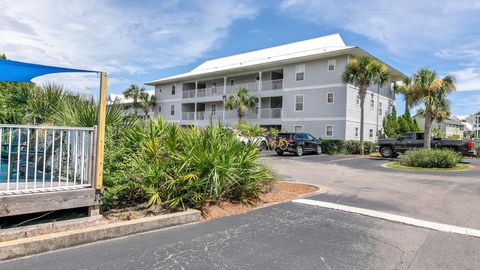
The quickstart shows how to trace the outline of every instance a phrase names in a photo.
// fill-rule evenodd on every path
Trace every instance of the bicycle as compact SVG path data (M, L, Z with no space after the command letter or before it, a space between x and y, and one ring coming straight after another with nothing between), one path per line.
M268 150L273 151L271 150L276 150L278 149L283 151L287 149L288 145L288 143L286 139L284 138L280 138L278 139L272 139L268 142L267 147Z

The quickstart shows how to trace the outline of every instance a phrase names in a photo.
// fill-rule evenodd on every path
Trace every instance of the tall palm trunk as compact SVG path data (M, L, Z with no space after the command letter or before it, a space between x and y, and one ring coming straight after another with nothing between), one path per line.
M138 115L138 101L137 97L134 97L133 108L134 106L135 115Z
M366 92L366 90L361 89L359 95L360 93L360 153L363 157L364 153L364 107Z
M425 116L424 135L424 147L428 149L432 148L431 147L431 132L432 122L433 120L431 114L429 110L426 110L425 112Z

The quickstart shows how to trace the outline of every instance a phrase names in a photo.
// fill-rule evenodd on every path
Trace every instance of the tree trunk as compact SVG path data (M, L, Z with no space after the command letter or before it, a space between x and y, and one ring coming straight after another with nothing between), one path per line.
M424 147L428 149L432 148L431 147L431 132L432 122L433 120L429 111L427 109L425 112L425 116L424 135Z
M360 153L363 157L364 153L364 102L365 104L366 89L365 91L361 89L359 90L360 100Z

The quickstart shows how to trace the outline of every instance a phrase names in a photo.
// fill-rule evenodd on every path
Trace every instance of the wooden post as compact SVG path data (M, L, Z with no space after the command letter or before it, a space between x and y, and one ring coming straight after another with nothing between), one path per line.
M97 135L95 167L95 190L101 190L103 186L103 177L104 147L105 135L106 123L105 125L106 117L106 101L107 79L107 74L104 72L100 72L100 80L99 103L98 126Z

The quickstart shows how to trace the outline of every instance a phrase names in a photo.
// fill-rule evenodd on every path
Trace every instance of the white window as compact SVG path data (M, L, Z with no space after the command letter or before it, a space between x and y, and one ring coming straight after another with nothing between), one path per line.
M353 136L358 137L359 135L359 128L357 127L355 127L355 135Z
M442 129L442 125L440 124L439 125L438 123L437 128L440 132Z
M327 104L333 104L334 102L334 93L332 92L328 93L327 94Z
M162 107L160 106L158 106L158 111L161 112L162 111Z
M369 129L369 138L373 138L374 134L374 130L373 129Z
M378 107L379 105L378 112L381 117L383 114L383 106L382 108L383 103L381 102L379 102L379 103Z
M171 105L170 115L175 115L175 105Z
M171 92L172 95L175 95L176 89L175 85L172 85Z
M325 136L329 137L333 136L333 126L331 125L327 125L325 129Z
M302 95L295 95L295 111L303 111L304 109L304 96Z
M295 133L299 133L303 132L303 126L301 125L295 125L294 127L294 131Z
M335 69L336 64L336 60L334 59L330 59L332 60L328 60L327 71L330 72L334 71Z
M374 94L372 93L370 96L370 109L371 109L373 110L375 106Z
M297 64L295 68L295 80L298 81L303 81L305 77L305 64Z
M357 93L356 98L356 105L360 105L360 97Z

